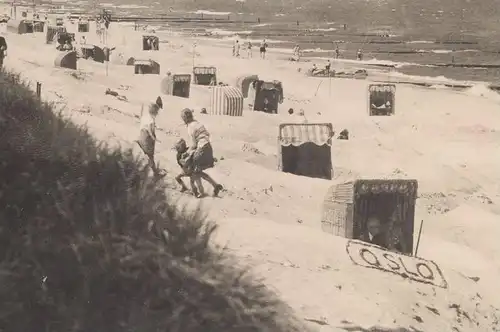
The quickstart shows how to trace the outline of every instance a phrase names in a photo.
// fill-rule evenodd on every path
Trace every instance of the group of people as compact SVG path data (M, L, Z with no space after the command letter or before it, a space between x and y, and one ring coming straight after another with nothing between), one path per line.
M202 179L210 183L213 187L213 196L218 196L223 187L208 175L205 170L213 167L215 162L209 133L205 126L194 119L194 115L191 109L186 108L182 110L181 117L187 128L187 132L189 139L189 144L182 138L173 146L176 151L176 160L182 171L175 178L182 192L189 190L182 179L188 177L190 180L191 191L195 197L200 198L205 197L205 191L203 186ZM162 97L158 97L155 102L150 104L147 112L141 111L141 120L138 144L148 158L148 163L156 177L160 177L165 175L164 171L160 170L154 159L156 136L156 118L163 106Z
M236 40L232 48L232 53L233 57L240 57L241 51L241 45L238 40ZM253 53L252 49L253 45L251 41L247 41L243 47L247 54L247 58L253 58ZM267 51L268 45L265 39L261 42L259 50L261 59L264 59Z
M310 71L312 75L317 75L330 74L331 70L331 64L330 60L327 60L327 62L325 65L324 69L319 69L314 62Z
M56 49L60 51L72 51L75 49L70 39L66 39L63 43L59 43Z

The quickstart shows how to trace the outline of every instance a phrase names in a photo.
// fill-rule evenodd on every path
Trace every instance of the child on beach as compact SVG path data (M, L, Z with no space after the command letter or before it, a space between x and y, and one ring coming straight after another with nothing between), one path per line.
M181 187L181 192L187 191L188 189L182 179L184 177L190 177L190 184L192 193L198 198L201 198L203 194L198 188L203 188L201 184L201 177L193 173L193 169L192 154L188 154L188 147L186 142L184 139L180 139L175 145L174 147L177 153L176 159L178 164L183 171L174 178Z

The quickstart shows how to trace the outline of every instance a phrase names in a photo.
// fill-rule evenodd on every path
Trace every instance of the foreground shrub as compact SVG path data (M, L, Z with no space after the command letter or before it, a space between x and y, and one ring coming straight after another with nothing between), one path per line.
M191 213L180 211L169 201L164 186L149 179L147 167L129 151L116 150L98 144L87 132L52 112L50 105L39 102L17 75L1 71L0 100L0 331L19 332L49 331L54 332L83 331L87 332L222 331L305 331L293 317L288 308L263 286L239 269L231 257L213 251L208 244L215 227L198 211Z

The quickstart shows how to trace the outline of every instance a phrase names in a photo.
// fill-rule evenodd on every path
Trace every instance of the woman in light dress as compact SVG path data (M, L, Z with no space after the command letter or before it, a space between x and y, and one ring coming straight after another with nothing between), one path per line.
M154 158L156 140L156 135L155 131L156 127L156 118L158 114L160 109L162 109L163 105L161 97L158 97L155 102L150 104L148 108L147 112L144 112L144 106L141 110L140 128L139 135L139 139L136 141L143 151L148 158L148 163L152 170L155 176L159 176L161 174L157 165Z
M213 150L210 140L210 135L205 126L194 119L193 111L187 108L182 110L181 117L187 128L187 132L189 137L188 144L190 144L188 152L190 154L195 180L198 187L198 197L201 197L205 195L203 187L200 180L203 179L210 183L213 187L213 196L217 196L223 188L223 186L215 181L206 173L203 171L214 166Z

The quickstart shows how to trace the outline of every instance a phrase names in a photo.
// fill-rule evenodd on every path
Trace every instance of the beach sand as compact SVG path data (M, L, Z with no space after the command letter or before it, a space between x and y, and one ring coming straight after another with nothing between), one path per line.
M280 80L284 84L285 100L278 115L245 111L243 117L213 116L198 113L203 106L208 108L210 95L207 88L193 85L189 99L162 95L164 107L157 120L159 142L156 157L168 174L165 180L174 188L173 174L178 171L172 146L187 131L179 118L183 107L193 107L197 119L211 132L217 165L208 172L228 189L221 198L203 198L202 207L219 225L215 245L225 246L289 304L299 316L318 331L367 331L370 326L380 326L373 332L402 326L409 331L500 331L500 240L500 96L480 86L461 92L439 88L426 88L398 85L396 115L392 117L369 117L367 107L367 86L371 80L323 79L307 77L296 69L308 65L283 61L280 54L270 54L269 59L260 60L256 51L252 60L232 58L230 48L211 45L209 40L197 40L195 64L217 66L219 80L232 85L241 74L257 74L266 79ZM97 139L140 152L134 142L138 134L138 118L142 104L153 101L160 92L160 82L167 70L175 74L190 74L193 60L191 39L177 36L163 37L159 52L141 52L141 33L112 23L108 35L108 46L116 46L106 74L106 65L86 60L78 60L78 72L54 67L55 45L45 45L45 34L19 35L4 33L10 48L4 66L19 73L33 84L42 82L42 99L51 101L77 124L86 125ZM419 197L417 201L415 237L421 220L425 221L418 256L436 262L449 285L446 289L412 281L397 275L355 265L346 252L347 240L321 231L321 206L328 187L358 177L369 178L413 178L419 181ZM304 117L286 113L289 107L304 109L307 122L331 122L337 133L346 128L350 133L350 141L334 140L332 150L335 179L331 181L296 176L277 171L277 137L279 123L304 122ZM119 52L137 59L154 59L160 63L162 75L134 75L133 67L115 64ZM127 97L128 103L104 94L107 87ZM198 200L179 195L180 201L194 207ZM96 39L93 27L87 38L90 43ZM76 25L67 24L68 30L76 29Z

